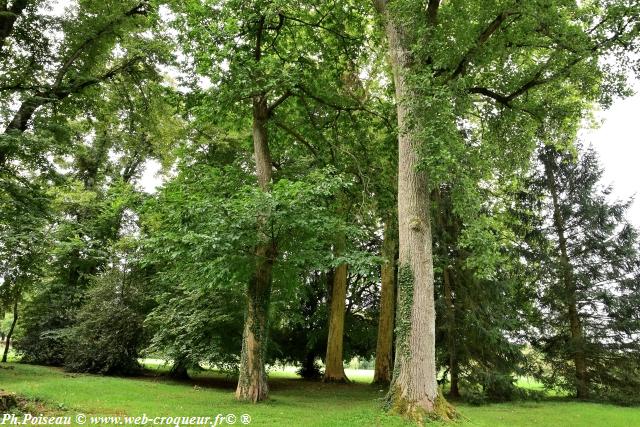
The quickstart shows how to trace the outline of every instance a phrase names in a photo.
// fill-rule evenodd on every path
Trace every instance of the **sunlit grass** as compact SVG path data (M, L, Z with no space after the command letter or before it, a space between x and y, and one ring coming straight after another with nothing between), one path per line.
M384 414L381 409L381 401L386 391L368 384L372 376L372 371L345 370L353 383L344 385L305 381L295 378L295 368L272 368L270 372L271 398L268 402L256 405L234 401L235 380L220 373L207 371L195 374L193 380L184 382L172 381L161 375L169 367L160 362L146 361L146 366L155 368L142 378L122 378L66 373L60 369L11 363L0 365L0 388L32 398L42 399L51 411L72 415L79 413L111 415L186 416L214 416L219 413L250 414L253 425L276 426L406 426L412 425L395 416ZM626 427L640 425L640 409L571 401L567 399L556 398L537 402L519 402L481 406L457 405L463 419L458 425L497 427L502 426L587 426ZM533 382L523 379L529 387L539 387Z

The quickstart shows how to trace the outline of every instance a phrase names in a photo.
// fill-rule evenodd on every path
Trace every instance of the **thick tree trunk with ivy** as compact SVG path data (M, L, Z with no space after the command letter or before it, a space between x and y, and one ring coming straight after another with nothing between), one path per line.
M258 234L260 242L255 249L255 270L247 286L247 305L243 337L238 385L236 391L236 399L257 402L268 398L268 387L265 366L265 360L268 330L268 312L271 292L272 276L272 268L275 257L275 246L268 236L265 229L270 212L258 212ZM268 144L267 130L266 126L269 114L269 110L267 106L266 96L257 96L253 103L253 137L257 179L260 189L265 192L270 192L272 168L272 164Z
M581 399L588 398L589 390L583 328L579 313L576 283L568 254L566 232L566 222L559 204L559 194L556 184L554 153L555 148L548 148L543 159L548 188L551 195L553 210L553 222L558 241L559 260L562 284L563 284L571 339L571 348L575 368L576 386L576 396Z
M17 323L18 319L18 298L16 298L14 302L13 309L13 320L9 330L5 338L5 346L2 359L3 363L7 362L9 348L15 327Z
M419 139L415 128L409 124L411 114L411 102L415 97L406 79L412 61L401 24L389 12L386 0L375 0L375 6L383 16L388 45L388 55L392 68L396 93L399 151L398 208L399 238L398 287L398 305L396 313L396 352L393 378L387 398L389 409L408 418L422 422L430 418L448 419L454 415L453 410L439 393L436 374L434 281L429 187L427 174L419 169Z
M382 249L382 255L384 259L384 263L381 268L381 287L380 310L377 339L376 354L374 377L374 383L381 384L389 384L391 380L393 359L393 334L395 314L395 269L397 250L397 226L395 220L386 220L384 227L384 231Z
M249 283L247 290L247 305L243 337L239 377L236 393L236 399L254 402L258 402L268 398L268 387L265 362L268 328L268 312L271 289L271 281L272 259L271 250L265 246L260 246L256 252L256 271Z
M327 345L327 350L325 360L325 370L323 381L328 382L347 382L348 380L344 371L343 358L344 321L345 317L345 305L348 277L348 267L346 263L342 263L335 270L333 274L333 280L331 290L331 296L329 318L329 327ZM335 255L340 256L344 253L346 246L346 236L342 233L337 236L335 246Z

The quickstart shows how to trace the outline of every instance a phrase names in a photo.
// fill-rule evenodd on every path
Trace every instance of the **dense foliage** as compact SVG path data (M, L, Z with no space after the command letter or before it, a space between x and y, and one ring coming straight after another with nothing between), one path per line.
M174 376L184 378L194 369L220 369L240 377L237 398L258 401L267 397L265 366L295 364L303 378L333 380L348 381L341 367L330 373L329 361L385 359L379 384L391 383L387 407L414 418L454 416L441 394L482 402L517 398L517 378L529 374L581 398L600 398L633 404L640 381L640 237L624 217L629 204L610 200L595 153L576 142L578 129L594 108L628 94L627 73L637 58L640 28L640 5L629 0L557 1L376 1L188 0L92 1L14 0L0 3L0 313L7 313L2 332L23 362L62 366L71 371L116 374L137 374L141 356L166 359ZM405 396L430 391L414 401ZM377 332L388 331L386 345ZM407 375L414 367L425 375ZM157 187L144 191L155 178Z
M537 330L531 341L544 357L539 375L549 385L577 392L585 397L593 395L631 403L638 398L634 390L640 385L636 374L640 365L638 360L640 324L638 314L640 299L640 249L637 230L625 220L624 215L630 202L611 201L611 188L601 185L602 174L595 151L578 146L578 153L552 147L540 148L537 174L530 187L540 198L537 205L539 218L537 229L541 237L532 248L532 261L539 265Z

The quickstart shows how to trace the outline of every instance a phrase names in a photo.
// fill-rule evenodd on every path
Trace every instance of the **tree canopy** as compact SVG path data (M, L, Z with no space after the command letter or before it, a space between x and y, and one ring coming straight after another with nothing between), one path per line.
M594 110L631 93L627 80L640 69L640 3L630 0L353 1L209 0L70 1L0 0L0 306L13 317L6 341L25 362L62 366L71 371L131 375L141 372L140 357L157 357L172 364L171 374L182 379L199 369L219 369L237 377L236 398L256 403L269 398L267 370L277 364L295 364L304 378L348 383L343 364L354 359L375 369L375 382L389 387L384 408L416 421L457 418L444 396L478 402L514 399L528 394L516 387L519 376L532 376L583 399L599 398L628 403L640 380L640 239L624 215L630 203L611 200L595 153L576 136ZM145 192L143 176L157 164L161 183L155 192Z

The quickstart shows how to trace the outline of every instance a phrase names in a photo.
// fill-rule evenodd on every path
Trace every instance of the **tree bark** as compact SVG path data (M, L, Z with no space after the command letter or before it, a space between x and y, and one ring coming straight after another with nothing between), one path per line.
M408 418L422 422L429 418L449 419L454 416L453 410L439 393L436 374L434 281L429 189L427 175L418 169L419 161L419 139L416 129L408 123L412 112L410 102L415 96L406 79L406 75L411 66L411 58L402 26L389 12L385 0L375 0L375 6L383 15L388 45L388 55L395 83L399 138L398 216L399 224L399 260L396 353L393 377L387 400L391 410Z
M276 253L275 245L266 232L266 226L270 212L258 212L258 234L260 243L256 245L255 254L256 262L255 271L248 283L247 290L247 307L244 327L239 377L236 393L236 399L256 402L268 399L268 388L265 362L268 328L268 311L270 299L272 279L272 268ZM257 181L260 189L265 192L270 192L272 173L272 164L268 145L267 124L269 113L267 105L266 95L255 96L253 103L253 139Z
M8 355L11 338L18 320L18 298L16 298L14 302L13 311L13 320L10 328L6 336L5 345L2 361L3 363L7 362Z
M47 102L45 99L39 96L40 97L30 97L23 101L10 122L5 129L5 133L9 133L11 131L15 131L22 133L26 131L29 122L33 116L36 110Z
M553 208L553 223L558 239L558 246L562 284L564 288L571 339L571 348L575 370L576 384L576 397L582 399L589 397L589 390L586 355L584 348L584 335L577 302L578 298L575 280L567 249L566 228L565 220L560 209L559 198L559 193L556 182L554 148L547 148L543 156L543 161L547 183L551 196Z
M4 130L3 134L16 133L21 134L25 132L32 117L35 112L44 102L36 98L31 97L22 102L19 108L14 115L11 121ZM11 153L8 152L6 148L0 148L0 167L3 167L6 163Z
M395 220L386 220L384 227L384 232L382 248L382 255L384 259L384 263L381 269L381 290L380 313L378 329L374 377L373 382L379 384L388 385L391 381L393 357L393 334L395 314L395 279L397 247L397 226Z
M250 401L254 403L268 399L268 387L265 362L268 328L268 312L271 288L271 277L272 263L270 251L266 246L260 246L256 252L256 271L249 283L247 290L247 306L243 336L239 378L235 396L239 400Z
M329 318L329 328L325 361L325 370L323 381L328 382L349 382L344 370L343 359L343 344L346 294L347 288L347 278L348 267L346 263L342 263L334 270L332 285ZM342 255L346 247L346 236L342 233L336 237L335 252L336 256Z

